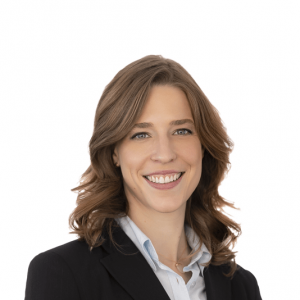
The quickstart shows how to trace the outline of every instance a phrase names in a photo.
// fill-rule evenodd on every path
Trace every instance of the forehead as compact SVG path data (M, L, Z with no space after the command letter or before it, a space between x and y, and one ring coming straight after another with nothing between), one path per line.
M144 106L140 117L138 122L158 122L169 122L173 120L186 119L191 119L193 120L190 106L187 98L184 92L180 88L167 85L168 86L155 86L151 89L148 97Z

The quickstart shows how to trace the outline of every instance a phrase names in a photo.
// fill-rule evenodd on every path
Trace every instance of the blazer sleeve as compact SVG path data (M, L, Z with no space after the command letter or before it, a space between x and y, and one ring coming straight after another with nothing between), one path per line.
M79 293L74 277L69 267L60 255L50 251L46 251L33 258L29 265L26 284L25 295L25 300L81 300Z

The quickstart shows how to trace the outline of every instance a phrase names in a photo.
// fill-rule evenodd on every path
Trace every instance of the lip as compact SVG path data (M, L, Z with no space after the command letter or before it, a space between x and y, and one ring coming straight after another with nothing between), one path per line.
M173 170L161 170L163 171L158 171L148 174L142 176L160 175L164 175L174 173L183 173L183 171Z
M143 176L150 186L152 187L160 190L171 189L178 185L181 181L183 176L184 176L185 172L182 172L182 174L178 180L168 183L163 184L155 183L150 181L145 177Z

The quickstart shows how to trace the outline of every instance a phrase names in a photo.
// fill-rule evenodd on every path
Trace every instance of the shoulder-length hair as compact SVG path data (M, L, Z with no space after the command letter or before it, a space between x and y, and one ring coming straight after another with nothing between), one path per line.
M228 135L217 110L211 103L192 77L180 64L170 59L166 59L160 55L149 55L131 63L117 73L113 79L105 88L96 109L93 133L89 143L89 151L91 164L81 177L80 185L70 191L79 191L76 202L77 206L69 217L69 223L72 233L78 234L79 240L85 240L91 249L102 245L104 239L100 238L103 228L107 228L110 238L115 246L112 234L114 218L127 215L129 207L124 191L122 174L120 168L115 167L112 154L116 145L126 137L141 114L151 88L156 85L168 85L180 88L185 94L190 106L198 136L205 150L202 162L202 175L197 187L187 201L185 217L185 221L196 233L200 238L199 252L203 242L212 255L211 260L203 266L227 264L230 268L230 272L226 276L232 276L236 270L235 253L229 249L232 244L234 248L237 238L241 235L240 225L222 213L224 205L235 209L234 204L227 201L219 195L218 188L230 169L229 155L232 151L234 144ZM230 230L235 230L236 234Z

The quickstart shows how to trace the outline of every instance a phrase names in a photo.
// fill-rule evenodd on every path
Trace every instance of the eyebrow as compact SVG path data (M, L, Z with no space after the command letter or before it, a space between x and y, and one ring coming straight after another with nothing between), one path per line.
M174 120L169 123L170 126L182 125L183 124L189 123L194 125L194 122L190 119L183 119L179 120ZM155 126L153 124L153 123L144 122L142 123L138 123L133 126L133 128L147 128Z

